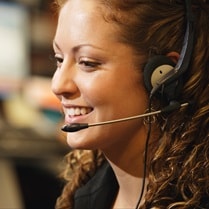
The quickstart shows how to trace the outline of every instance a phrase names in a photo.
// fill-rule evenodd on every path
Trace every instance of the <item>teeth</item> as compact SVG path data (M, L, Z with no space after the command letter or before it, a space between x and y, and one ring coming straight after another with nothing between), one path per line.
M82 109L80 111L81 115L84 115L89 111L84 108L80 108Z
M90 108L80 108L76 107L78 108L71 108L67 109L67 114L71 116L76 116L88 114L91 110Z

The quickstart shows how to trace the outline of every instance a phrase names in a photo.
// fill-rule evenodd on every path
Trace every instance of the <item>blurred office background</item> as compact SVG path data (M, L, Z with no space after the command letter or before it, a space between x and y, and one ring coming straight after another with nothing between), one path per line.
M51 9L52 0L0 0L0 209L53 209L57 196L61 193L62 184L58 176L61 170L63 157L69 151L64 139L65 135L60 131L62 121L58 99L52 94L50 87L51 78L55 69L55 65L53 59L52 43L56 25L56 19Z

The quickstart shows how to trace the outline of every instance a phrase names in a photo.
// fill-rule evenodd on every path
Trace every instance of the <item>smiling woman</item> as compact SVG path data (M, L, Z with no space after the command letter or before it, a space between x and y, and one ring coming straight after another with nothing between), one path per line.
M173 111L179 111L159 115L154 118L140 119L94 127L76 132L67 132L67 142L73 150L66 156L67 166L64 177L68 181L56 203L56 209L88 209L149 208L205 208L209 207L208 194L209 182L207 177L209 170L209 154L208 125L207 120L209 113L208 64L208 55L207 51L209 27L200 27L204 24L208 25L208 13L200 9L203 2L200 0L193 4L188 0L183 1L152 0L125 1L111 0L72 0L64 1L58 0L57 4L59 9L59 16L57 28L53 44L57 66L52 81L52 89L55 95L59 98L62 105L66 124L91 124L143 114L152 108L157 109L168 108ZM195 103L190 108L186 107L191 99ZM180 109L181 102L186 104ZM196 17L194 25L193 13ZM209 6L205 3L205 9Z

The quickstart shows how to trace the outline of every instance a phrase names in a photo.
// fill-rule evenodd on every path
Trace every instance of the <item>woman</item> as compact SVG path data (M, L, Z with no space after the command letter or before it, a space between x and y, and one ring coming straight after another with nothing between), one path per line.
M68 163L64 176L67 181L63 191L56 204L57 209L90 209L146 208L209 208L209 186L209 147L208 132L209 98L208 53L209 41L208 2L201 0L196 0L190 5L189 1L177 0L88 0L60 0L55 3L59 6L59 20L53 44L57 63L57 68L52 81L52 89L62 103L66 124L79 123L97 123L142 114L154 108L156 110L168 107L174 110L169 113L116 123L92 127L67 134L67 141L72 150L66 158ZM158 67L151 71L150 59L163 55L163 63L159 66L167 65L166 69ZM173 66L180 64L186 69L172 81L173 75ZM172 107L176 102L185 104L180 108ZM188 30L188 20L192 23ZM188 105L188 101L193 101L193 105ZM193 26L193 14L196 20ZM186 47L186 56L184 53Z

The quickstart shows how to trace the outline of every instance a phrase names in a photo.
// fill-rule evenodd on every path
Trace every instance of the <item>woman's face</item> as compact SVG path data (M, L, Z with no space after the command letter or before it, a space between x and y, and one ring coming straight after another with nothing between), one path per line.
M89 0L84 1L80 0L70 0L65 4L60 13L57 29L54 40L54 49L57 60L57 69L53 77L52 84L52 90L58 97L62 104L65 116L65 123L95 123L115 119L127 117L144 113L147 107L147 96L143 84L143 77L140 69L135 66L136 58L131 47L119 42L118 33L114 24L106 22L97 8L97 1ZM102 126L96 126L76 132L67 134L67 142L72 148L91 149L108 149L112 147L115 149L128 144L134 140L138 147L145 136L146 131L141 120L133 120L125 122Z

